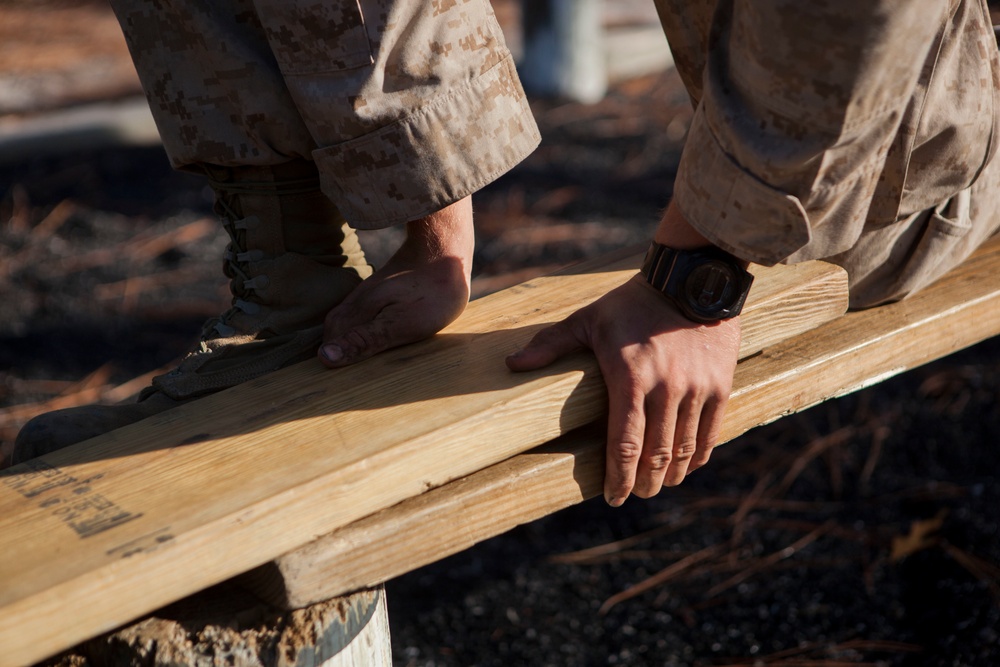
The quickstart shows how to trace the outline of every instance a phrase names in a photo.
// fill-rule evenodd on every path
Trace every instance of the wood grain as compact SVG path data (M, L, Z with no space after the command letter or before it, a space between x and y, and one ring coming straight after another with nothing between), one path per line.
M249 573L242 581L276 605L295 608L355 589L374 585L468 548L478 542L602 493L604 466L604 431L586 426L541 447L367 517ZM764 350L762 354L742 362L737 369L724 438L728 440L753 427L827 399L853 391L1000 333L1000 238L941 281L908 301L846 316Z
M527 450L601 416L607 398L592 356L582 354L534 374L509 374L502 360L543 326L565 316L633 276L640 258L632 254L590 263L477 300L457 322L432 340L390 352L353 367L332 372L313 362L303 363L0 473L0 665L29 663L106 631L172 601L267 562L351 522ZM756 269L757 284L746 309L742 355L752 354L777 340L835 317L846 308L846 283L842 270L815 262L790 268Z
M362 587L366 581L383 582L466 549L482 541L600 494L603 486L605 433L602 426L586 425L547 444L410 499L355 522L240 577L240 583L279 608L297 609Z

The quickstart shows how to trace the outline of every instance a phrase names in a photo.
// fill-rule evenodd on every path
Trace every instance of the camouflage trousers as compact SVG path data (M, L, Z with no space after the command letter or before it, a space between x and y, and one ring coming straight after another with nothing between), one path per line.
M985 0L838 0L834 2L802 2L798 0L655 0L679 71L696 108L675 185L675 201L692 224L715 243L748 260L766 264L823 258L845 266L850 276L852 307L863 307L906 297L957 264L1000 227L1000 165L994 157L1000 136L1000 57Z
M536 148L539 136L501 32L487 0L215 0L208 3L191 0L112 0L169 158L177 169L204 163L225 166L273 166L299 157L316 162L323 191L355 227L374 229L422 217L460 199L494 180Z

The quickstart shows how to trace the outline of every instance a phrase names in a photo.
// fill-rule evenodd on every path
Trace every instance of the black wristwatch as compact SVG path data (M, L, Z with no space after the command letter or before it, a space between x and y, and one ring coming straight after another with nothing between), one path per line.
M709 247L692 250L678 250L653 242L648 251L641 271L649 284L662 293L676 305L687 318L695 322L708 323L730 318L740 314L754 277L747 272L734 256L716 247Z

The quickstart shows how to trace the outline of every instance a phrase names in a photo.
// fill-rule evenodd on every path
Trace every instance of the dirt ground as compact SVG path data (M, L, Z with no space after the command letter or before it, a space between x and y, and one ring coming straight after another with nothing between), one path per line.
M863 391L752 432L719 449L712 463L675 490L613 510L594 499L387 583L395 661L405 666L538 665L769 665L834 667L839 665L992 666L1000 661L1000 342L993 340ZM218 312L229 298L218 267L225 241L210 212L210 195L198 178L170 171L160 148L121 147L73 155L39 155L29 161L0 165L0 448L30 415L58 406L124 399L189 348L202 320ZM604 102L591 106L533 101L545 143L528 161L477 196L476 294L484 294L581 258L645 240L666 201L691 111L676 76L666 73L618 85ZM364 240L375 263L385 260L399 236L369 233ZM26 4L7 0L0 11Z

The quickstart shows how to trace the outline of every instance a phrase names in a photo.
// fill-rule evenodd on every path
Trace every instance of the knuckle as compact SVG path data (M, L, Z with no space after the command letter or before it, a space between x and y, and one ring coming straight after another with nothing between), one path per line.
M368 348L368 338L364 330L356 328L347 332L344 338L345 343L353 350L362 350Z
M565 337L565 332L561 323L556 324L545 328L539 331L530 341L530 345L535 346L549 346L553 345Z
M685 438L675 443L673 452L675 460L683 461L692 459L698 450L697 441L693 438Z
M719 391L719 387L714 383L707 379L703 379L695 382L688 387L688 401L693 405L702 405L713 398Z
M622 381L622 389L631 404L638 406L642 405L645 399L646 391L645 384L640 377L629 371Z
M383 341L383 336L377 327L369 326L353 328L345 337L351 348L358 352L376 351L382 349Z
M369 349L379 350L383 350L389 347L389 338L387 329L376 322L371 326L366 329L369 342Z
M630 440L626 439L614 444L611 449L611 453L614 458L621 463L631 465L638 462L642 453L642 443L634 440Z
M644 457L644 462L649 469L653 471L659 471L667 469L673 458L672 454L669 450L657 449Z
M536 348L561 348L569 341L573 340L572 332L565 322L559 322L550 326L543 328L534 335L529 343L529 347Z

